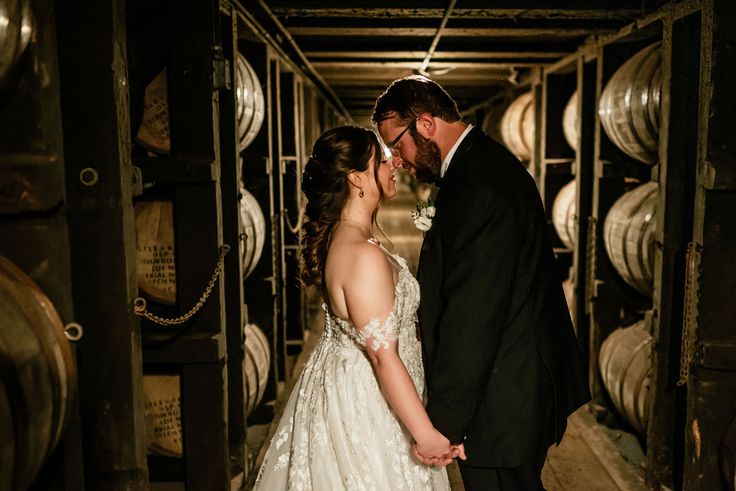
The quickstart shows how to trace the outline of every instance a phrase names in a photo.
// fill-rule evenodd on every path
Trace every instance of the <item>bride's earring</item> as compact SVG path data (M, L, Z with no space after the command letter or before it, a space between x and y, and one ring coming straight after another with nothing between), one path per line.
M359 195L358 193L359 198L364 198L364 193L362 184L362 180L360 176L356 171L352 171L348 176L348 183L353 186L359 189Z

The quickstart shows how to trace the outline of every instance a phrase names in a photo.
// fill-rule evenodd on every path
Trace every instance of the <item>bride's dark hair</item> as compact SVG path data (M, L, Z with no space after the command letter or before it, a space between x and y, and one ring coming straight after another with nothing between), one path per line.
M349 187L348 174L353 171L365 171L369 166L369 160L374 154L374 171L377 179L377 171L381 161L383 151L376 135L370 130L353 126L342 126L328 130L322 134L314 144L312 154L305 166L302 182L302 191L307 199L306 214L308 220L303 227L301 277L305 285L322 284L330 234L339 218L349 195ZM384 193L379 184L379 189L382 197Z

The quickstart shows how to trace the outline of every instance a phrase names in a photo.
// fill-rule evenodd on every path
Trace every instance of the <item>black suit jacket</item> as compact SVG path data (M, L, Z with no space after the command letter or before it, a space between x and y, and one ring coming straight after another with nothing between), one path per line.
M419 317L428 394L427 411L434 425L454 443L464 442L469 464L490 467L512 467L535 461L540 452L563 437L567 416L591 398L547 231L546 219L539 193L532 177L510 151L475 127L461 143L451 161L436 198L436 215L423 243L418 270L421 293Z

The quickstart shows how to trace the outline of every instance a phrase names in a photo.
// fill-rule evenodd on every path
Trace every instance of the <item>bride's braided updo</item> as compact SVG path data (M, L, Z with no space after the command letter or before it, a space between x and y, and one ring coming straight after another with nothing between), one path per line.
M349 195L348 174L353 171L364 171L368 168L371 155L375 152L374 169L376 173L381 160L382 149L376 135L368 129L351 126L342 126L325 131L314 144L312 154L305 166L302 182L302 191L307 199L306 214L308 220L304 225L302 241L302 251L301 278L305 285L321 285L327 254L329 236L339 218Z

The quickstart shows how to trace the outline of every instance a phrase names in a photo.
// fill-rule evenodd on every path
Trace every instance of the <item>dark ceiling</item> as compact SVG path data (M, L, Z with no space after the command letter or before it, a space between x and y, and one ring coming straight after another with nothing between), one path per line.
M421 0L388 2L345 0L256 0L242 3L274 36L296 62L334 96L356 121L365 121L376 98L392 80L414 73L426 74L443 85L457 101L462 111L525 79L534 65L553 63L573 51L590 36L612 33L658 7L664 1L630 0L571 0L539 1Z

